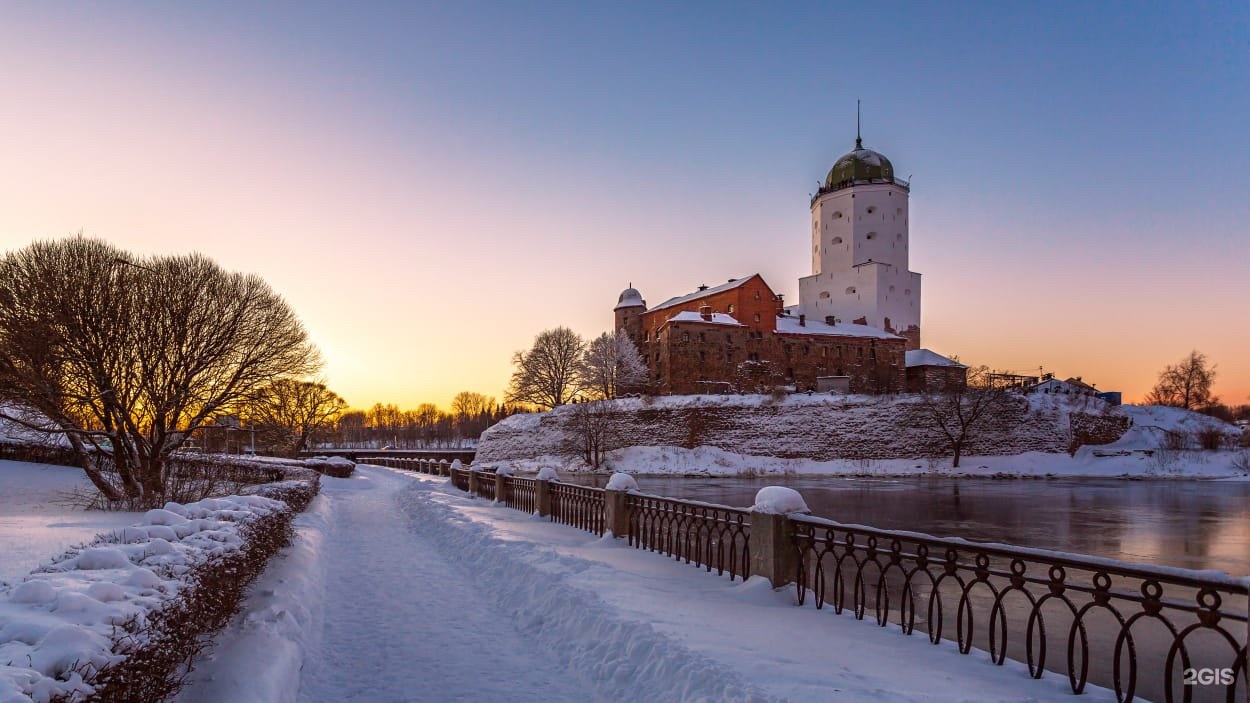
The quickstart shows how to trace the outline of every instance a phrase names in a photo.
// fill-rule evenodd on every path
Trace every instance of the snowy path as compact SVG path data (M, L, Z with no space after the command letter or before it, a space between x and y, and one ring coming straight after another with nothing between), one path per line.
M318 703L324 701L725 701L972 702L987 703L1104 702L1115 698L1103 690L1074 699L1062 675L1032 681L1021 663L993 666L983 652L963 656L948 642L935 647L928 640L795 603L793 589L774 591L764 579L736 582L684 564L476 498L448 486L443 480L361 465L352 479L323 479L322 494L299 520L298 540L257 581L240 616L218 638L215 653L200 662L179 703Z
M324 492L331 501L334 518L320 557L326 570L324 622L319 646L305 658L299 701L507 701L596 700L594 695L531 646L513 626L510 618L495 611L488 603L475 605L473 575L461 565L447 562L423 537L420 523L403 519L396 492L413 479L383 471L361 470L359 479L326 482Z

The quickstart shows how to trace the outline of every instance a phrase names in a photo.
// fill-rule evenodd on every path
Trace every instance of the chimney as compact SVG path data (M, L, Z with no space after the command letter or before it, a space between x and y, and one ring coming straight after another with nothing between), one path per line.
M706 304L701 306L699 311L701 318L705 321L712 321L712 310L711 306Z
M775 300L777 304L777 312L778 316L782 316L785 312L784 299L784 294L775 294Z
M708 287L706 284L702 284L698 286L698 291L704 291L708 289Z
M806 315L801 313L799 316L799 324L802 328L806 326Z

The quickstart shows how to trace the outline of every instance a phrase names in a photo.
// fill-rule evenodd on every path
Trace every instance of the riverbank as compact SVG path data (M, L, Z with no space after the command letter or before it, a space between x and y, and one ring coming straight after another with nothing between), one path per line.
M625 473L660 476L801 476L924 477L1191 479L1244 479L1250 476L1250 448L1235 448L1240 430L1215 418L1176 408L1156 406L1109 406L1099 401L1027 396L1027 410L1011 432L973 431L958 467L954 466L949 445L933 441L933 429L923 430L913 397L791 397L770 406L757 397L692 396L657 399L651 407L634 398L611 406L613 424L602 429L601 444L622 446L605 453L597 469L585 462L576 428L576 405L545 413L513 416L485 432L476 463L528 473L549 466L566 473ZM1073 417L1085 428L1095 421L1123 425L1102 443L1088 443L1071 453ZM1215 433L1224 449L1201 450L1204 435Z

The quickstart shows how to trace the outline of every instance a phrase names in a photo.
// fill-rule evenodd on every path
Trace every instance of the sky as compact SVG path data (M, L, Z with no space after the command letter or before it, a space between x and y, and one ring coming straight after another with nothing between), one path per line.
M324 355L327 383L353 405L447 403L462 389L502 398L513 356L544 329L564 324L589 337L610 329L616 296L631 282L652 303L757 271L789 301L797 301L797 278L810 273L810 195L836 159L854 145L856 99L863 100L863 139L911 179L911 269L924 274L924 346L975 364L1024 373L1041 368L1141 398L1161 369L1197 348L1217 365L1216 393L1229 403L1250 403L1250 10L1246 3L780 3L264 3L29 3L0 4L0 251L82 231L140 254L204 252L229 269L259 273L292 304Z

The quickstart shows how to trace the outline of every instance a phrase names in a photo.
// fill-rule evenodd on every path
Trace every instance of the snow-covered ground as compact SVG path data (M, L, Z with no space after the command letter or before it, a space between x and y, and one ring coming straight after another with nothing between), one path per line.
M98 533L133 524L141 517L141 513L84 510L72 504L72 496L76 491L92 490L83 470L70 467L0 460L0 582L13 581L72 546L91 541Z
M199 663L181 701L549 701L553 700L866 701L1073 701L1064 676L1032 680L1022 665L993 666L985 654L959 655L953 645L932 646L924 636L911 636L809 606L797 607L792 589L774 590L762 579L734 582L667 558L464 495L439 479L362 466L352 479L323 478L323 493L300 523L298 543L274 563L258 583L243 612L220 638L215 655ZM1081 700L1111 700L1107 691L1095 691Z
M1238 428L1208 416L1176 408L1156 406L1122 406L1114 411L1125 414L1134 422L1124 436L1112 444L1081 447L1074 456L1055 452L1032 452L999 456L963 456L960 467L952 469L950 457L923 459L850 459L822 460L741 454L714 447L634 446L609 452L600 471L617 471L641 475L740 476L795 475L937 475L964 476L1184 478L1228 478L1250 480L1250 449L1207 451L1195 449L1167 450L1167 432L1180 432L1189 435L1206 428L1234 434ZM579 456L542 455L534 458L489 462L529 473L550 466L565 472L590 471ZM1067 411L1072 409L1052 397L1028 396L1037 411ZM785 402L795 405L829 403L828 396L793 396ZM539 414L509 417L517 426L538 428ZM743 405L762 402L758 396L725 396L724 403ZM681 408L707 396L687 396L662 399Z

